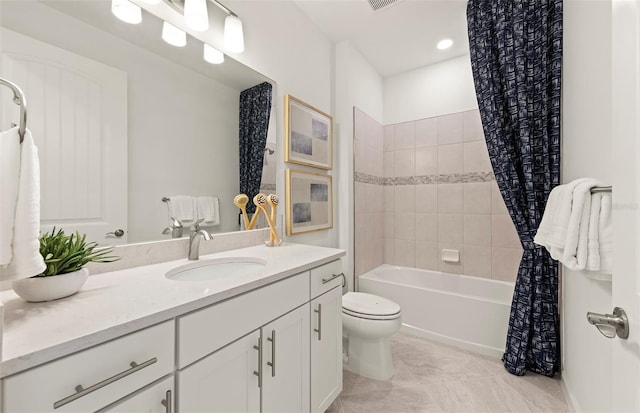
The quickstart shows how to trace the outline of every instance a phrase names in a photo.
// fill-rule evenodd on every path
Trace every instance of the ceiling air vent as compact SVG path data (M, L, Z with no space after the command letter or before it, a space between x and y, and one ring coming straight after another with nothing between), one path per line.
M368 2L374 11L377 11L390 6L397 2L399 0L368 0Z

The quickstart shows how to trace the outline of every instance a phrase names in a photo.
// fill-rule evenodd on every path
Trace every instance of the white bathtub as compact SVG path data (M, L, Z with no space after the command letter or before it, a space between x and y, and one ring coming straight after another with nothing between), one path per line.
M359 277L359 291L391 299L400 305L402 314L403 331L492 356L501 357L504 352L510 308L514 285L510 283L481 278L383 264Z

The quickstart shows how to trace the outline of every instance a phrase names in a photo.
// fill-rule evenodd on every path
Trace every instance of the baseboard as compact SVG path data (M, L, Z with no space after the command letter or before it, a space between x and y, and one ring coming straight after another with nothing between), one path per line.
M561 375L561 388L568 406L569 412L573 413L577 413L581 411L578 407L578 404L573 395L567 386L566 382L563 375Z
M466 350L500 359L504 353L504 349L487 346L463 340L454 338L425 330L403 323L400 331L412 335L425 338L445 344L454 346Z

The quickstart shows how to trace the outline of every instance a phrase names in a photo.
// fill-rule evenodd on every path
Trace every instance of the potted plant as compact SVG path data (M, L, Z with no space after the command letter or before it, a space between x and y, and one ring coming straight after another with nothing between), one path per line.
M99 262L103 263L117 261L119 257L108 255L113 251L112 247L99 248L97 242L86 242L86 234L81 235L77 232L70 235L65 234L63 230L54 227L51 232L43 234L40 238L40 252L46 265L45 272L30 278L13 281L13 288L16 293L27 301L34 302L49 301L69 296L77 293L87 279L89 270L83 267L90 262Z

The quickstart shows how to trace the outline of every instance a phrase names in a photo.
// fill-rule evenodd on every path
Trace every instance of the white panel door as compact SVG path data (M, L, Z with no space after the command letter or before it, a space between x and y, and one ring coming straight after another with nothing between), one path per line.
M342 288L339 286L314 299L311 303L311 378L311 413L321 413L326 411L342 390Z
M79 231L87 234L88 239L105 244L120 244L126 242L127 210L127 76L125 72L43 42L3 28L2 33L2 76L21 86L28 104L27 126L31 131L39 151L41 172L41 210L42 230L47 231L53 226L65 228L65 232ZM3 97L1 127L4 131L16 122L17 106ZM119 229L125 231L121 237L106 234Z
M613 192L614 246L614 264L612 280L613 305L625 309L629 319L629 338L625 339L616 338L613 343L612 388L612 412L640 412L640 406L640 0L613 0L613 89L613 129L612 133L614 159Z
M263 353L262 376L262 413L297 413L310 412L310 364L309 305L308 303L262 327L262 345Z
M258 386L258 378L254 373L258 368L258 351L253 347L257 345L260 337L259 329L195 363L179 372L177 385L178 389L177 405L179 413L260 413L260 390Z

